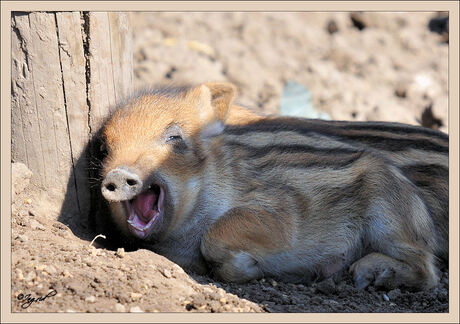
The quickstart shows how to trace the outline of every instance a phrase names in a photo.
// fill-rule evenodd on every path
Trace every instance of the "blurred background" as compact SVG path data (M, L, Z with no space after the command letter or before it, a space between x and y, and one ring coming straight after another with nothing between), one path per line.
M133 12L132 17L134 37L134 63L135 87L140 88L160 83L183 83L194 84L211 81L231 81L239 87L237 103L265 113L278 113L325 119L367 121L376 120L402 122L448 131L448 18L445 12Z

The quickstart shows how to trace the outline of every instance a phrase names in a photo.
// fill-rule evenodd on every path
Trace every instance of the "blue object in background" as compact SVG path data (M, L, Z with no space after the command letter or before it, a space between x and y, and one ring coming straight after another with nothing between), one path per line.
M331 120L330 116L324 112L319 112L314 108L309 91L301 84L300 84L295 81L291 80L287 82L284 88L281 100L280 111L280 115L285 116L302 117L307 118L320 119Z

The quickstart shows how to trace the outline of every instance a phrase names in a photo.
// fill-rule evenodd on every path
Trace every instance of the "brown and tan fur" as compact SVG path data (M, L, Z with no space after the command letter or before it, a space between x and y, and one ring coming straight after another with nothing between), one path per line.
M159 91L137 97L116 112L107 122L103 132L108 154L103 163L102 177L106 177L109 171L122 167L141 179L144 191L152 182L166 187L165 212L157 231L143 240L149 248L194 271L204 272L209 266L218 278L229 281L241 282L266 276L294 282L325 278L349 269L358 287L363 288L370 284L388 288L404 286L415 289L431 288L438 281L436 261L448 259L448 136L440 132L418 127L393 123L357 123L341 121L326 121L270 116L260 116L233 104L236 88L229 83L209 83L180 91ZM118 198L108 201L112 216L120 229L128 235L125 210ZM181 129L182 141L173 145L164 142L164 135L171 124Z

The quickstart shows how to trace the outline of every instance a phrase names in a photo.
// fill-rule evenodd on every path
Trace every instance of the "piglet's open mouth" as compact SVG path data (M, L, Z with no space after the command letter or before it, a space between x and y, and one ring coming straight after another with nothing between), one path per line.
M156 223L158 223L163 211L163 207L165 195L162 187L157 185L151 185L149 189L139 194L134 198L128 201L125 201L125 205L129 214L128 222L128 226L134 235L140 238L145 238L148 233L152 230Z

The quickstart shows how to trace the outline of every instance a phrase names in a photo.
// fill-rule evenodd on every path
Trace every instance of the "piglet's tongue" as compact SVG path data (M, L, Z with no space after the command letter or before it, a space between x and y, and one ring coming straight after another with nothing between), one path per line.
M151 220L154 216L157 208L154 207L157 201L157 195L153 192L147 192L138 195L133 202L132 205L136 213L142 220L147 222Z

